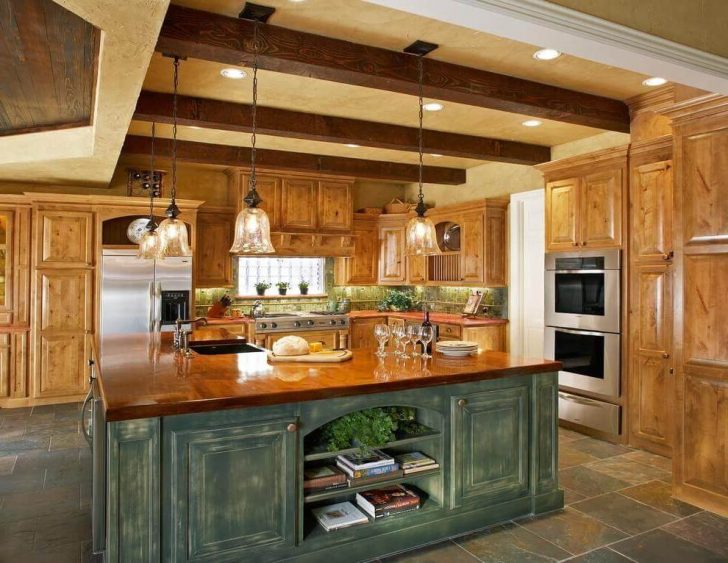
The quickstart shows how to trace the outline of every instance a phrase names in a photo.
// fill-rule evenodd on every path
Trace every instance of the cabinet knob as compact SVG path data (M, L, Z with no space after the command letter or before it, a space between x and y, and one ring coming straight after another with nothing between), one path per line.
M662 356L663 359L668 359L670 358L670 354L668 353L663 353Z
M458 406L463 407L467 405L467 400L463 399L459 399L457 402Z
M579 246L579 242L573 242L572 245L576 247L577 246Z
M587 244L587 242L586 241L582 241L581 244L581 246L586 246Z
M662 259L666 261L671 260L674 256L674 251L670 251L662 255Z
M286 428L288 432L296 432L298 429L298 425L294 423L289 423Z
M669 368L669 374L672 374L670 375L674 374L674 368Z

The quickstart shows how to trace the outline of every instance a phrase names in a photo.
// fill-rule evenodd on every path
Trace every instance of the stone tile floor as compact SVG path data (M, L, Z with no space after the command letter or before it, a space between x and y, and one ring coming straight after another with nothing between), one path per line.
M670 460L644 452L595 440L568 430L560 429L560 482L565 491L566 509L536 517L510 522L383 560L387 563L475 563L479 562L522 563L569 560L584 563L640 562L661 563L728 562L728 520L670 498ZM89 449L80 432L78 403L22 409L0 409L0 562L85 563L89 561L90 539L91 462Z

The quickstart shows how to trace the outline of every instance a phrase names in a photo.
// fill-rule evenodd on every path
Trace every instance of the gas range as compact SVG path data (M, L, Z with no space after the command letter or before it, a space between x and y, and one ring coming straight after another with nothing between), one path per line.
M289 312L285 313L270 313L256 319L255 324L255 329L257 334L279 332L292 332L316 330L346 330L349 326L349 319L346 314L325 312Z

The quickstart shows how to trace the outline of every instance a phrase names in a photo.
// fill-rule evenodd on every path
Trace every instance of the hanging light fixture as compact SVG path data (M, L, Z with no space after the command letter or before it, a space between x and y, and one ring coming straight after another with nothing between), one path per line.
M177 176L176 172L177 128L177 105L179 62L179 57L175 55L174 60L173 122L172 171L171 201L165 213L167 218L162 221L158 229L160 240L160 257L184 257L192 254L188 241L187 229L185 223L178 219L180 211L176 204L176 182Z
M150 166L150 179L149 183L150 197L150 204L149 217L146 229L140 240L137 256L141 259L155 259L159 257L160 249L160 238L157 229L157 225L154 218L154 200L156 188L158 184L156 183L154 150L155 136L155 123L152 123L151 159Z
M253 94L251 114L252 120L251 149L251 169L249 179L249 192L243 199L244 206L238 214L236 219L233 244L229 252L236 255L255 254L269 254L275 252L270 237L270 223L266 212L257 206L262 202L256 188L256 132L258 52L258 30L259 22L255 19L254 28L254 34L253 88Z
M435 226L430 218L425 217L426 207L424 202L423 187L423 55L418 55L418 88L419 100L418 104L419 110L418 151L419 160L418 179L419 186L418 203L415 209L417 216L408 221L405 232L406 254L411 255L430 255L439 254L440 250L437 243Z

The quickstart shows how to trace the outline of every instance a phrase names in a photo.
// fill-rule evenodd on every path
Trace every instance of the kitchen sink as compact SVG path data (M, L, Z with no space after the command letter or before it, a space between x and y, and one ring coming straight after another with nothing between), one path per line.
M194 351L202 355L240 354L243 353L262 353L265 351L260 348L245 342L235 341L199 341L189 343L189 348Z

